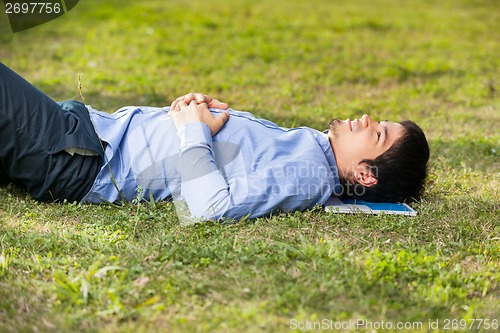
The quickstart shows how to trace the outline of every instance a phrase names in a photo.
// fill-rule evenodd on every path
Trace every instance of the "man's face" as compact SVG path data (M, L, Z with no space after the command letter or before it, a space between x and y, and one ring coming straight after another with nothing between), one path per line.
M374 159L388 150L396 140L402 136L404 132L404 127L400 124L386 121L376 122L366 114L361 119L347 120L340 120L336 119L331 122L328 134L335 155L341 178L349 177L362 160L369 159Z

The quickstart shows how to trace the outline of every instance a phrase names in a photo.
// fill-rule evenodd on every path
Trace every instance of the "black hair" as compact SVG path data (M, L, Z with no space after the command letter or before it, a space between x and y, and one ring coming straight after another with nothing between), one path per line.
M368 165L377 180L377 184L368 187L360 184L354 185L357 187L361 186L363 190L355 190L353 196L366 201L377 202L397 202L414 201L419 200L423 192L428 170L427 165L430 154L429 146L424 133L418 125L411 121L406 120L399 123L404 126L405 131L401 137L385 152L374 159L360 161Z

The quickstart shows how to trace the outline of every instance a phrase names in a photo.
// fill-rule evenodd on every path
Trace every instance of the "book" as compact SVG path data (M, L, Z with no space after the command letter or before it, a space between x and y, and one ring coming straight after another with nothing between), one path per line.
M342 198L332 196L325 204L325 210L334 213L342 213L353 214L357 213L374 214L396 214L408 216L417 216L417 211L405 203L377 203L369 202L357 199L340 197Z

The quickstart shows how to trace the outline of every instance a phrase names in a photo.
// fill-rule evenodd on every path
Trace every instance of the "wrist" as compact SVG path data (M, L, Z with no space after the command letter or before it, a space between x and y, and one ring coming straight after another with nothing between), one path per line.
M202 122L187 122L180 127L177 131L177 135L180 141L180 149L183 150L190 146L194 145L203 144L210 145L212 142L212 138L211 131L208 125Z

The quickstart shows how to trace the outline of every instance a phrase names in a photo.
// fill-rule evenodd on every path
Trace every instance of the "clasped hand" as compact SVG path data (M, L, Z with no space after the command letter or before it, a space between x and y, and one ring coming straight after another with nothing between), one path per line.
M226 103L221 102L206 95L198 93L190 93L180 97L172 102L169 113L173 119L175 125L177 129L190 122L202 122L209 126L212 136L216 134L229 119L229 112L225 111L216 117L210 112L209 108L216 108L224 110L227 110L228 106Z

